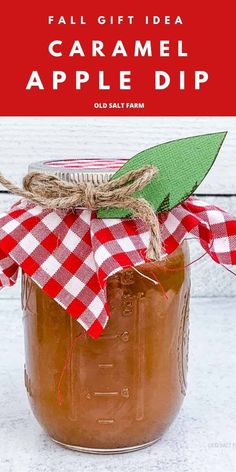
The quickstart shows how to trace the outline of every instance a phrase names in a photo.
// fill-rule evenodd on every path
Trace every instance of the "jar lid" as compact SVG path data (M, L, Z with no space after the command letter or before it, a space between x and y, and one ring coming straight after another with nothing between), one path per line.
M92 182L95 184L106 182L110 179L115 172L127 162L127 159L118 159L96 158L82 158L78 159L53 160L34 162L29 165L29 172L37 171L55 175L64 181L77 182L75 183L84 182Z

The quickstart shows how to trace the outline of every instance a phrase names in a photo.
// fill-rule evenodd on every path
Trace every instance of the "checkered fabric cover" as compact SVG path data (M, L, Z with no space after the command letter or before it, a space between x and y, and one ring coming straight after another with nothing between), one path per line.
M136 266L147 261L145 254L148 245L150 234L148 227L139 219L96 219L96 213L89 210L78 210L74 212L56 211L45 209L22 200L16 204L7 212L0 213L0 286L10 286L15 283L20 268L33 279L39 287L62 306L71 316L77 320L92 337L97 338L105 327L109 316L107 308L105 287L108 276L128 266ZM171 211L159 216L163 241L163 248L167 254L172 253L186 237L192 236L197 238L204 249L217 263L229 265L236 264L236 218L218 208L191 197Z

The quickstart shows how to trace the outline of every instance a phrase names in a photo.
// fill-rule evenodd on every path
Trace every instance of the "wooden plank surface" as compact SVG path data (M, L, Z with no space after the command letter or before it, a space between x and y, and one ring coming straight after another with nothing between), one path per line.
M188 385L187 394L179 415L162 439L151 447L134 453L102 456L77 453L61 447L50 440L30 413L30 408L27 398L23 378L24 353L23 348L23 331L19 301L11 300L7 301L0 300L1 321L0 326L0 409L1 413L0 426L0 472L56 472L60 471L71 472L79 471L88 472L119 472L123 470L130 472L190 472L231 472L235 471L236 455L235 426L236 420L236 385L234 380L236 376L236 352L235 347L236 325L235 309L236 299L226 299L222 298L214 299L192 299L190 314L190 343Z
M200 472L204 464L204 472L232 472L236 460L235 427L235 383L231 381L235 376L235 330L236 278L207 257L192 266L192 293L194 297L209 297L192 299L189 386L187 397L179 417L161 441L154 446L134 454L100 457L73 453L51 443L30 415L23 384L23 367L24 362L19 282L13 288L0 291L1 340L0 349L0 410L5 413L1 414L0 439L0 472L31 472L54 472L61 468L69 472L80 469L86 472L110 470L117 472L124 468L129 472L137 472L142 468L147 472L173 472L177 467L182 471ZM221 197L208 196L204 199L236 214L236 118L200 118L168 118L101 118L62 118L12 118L0 118L0 170L7 176L18 182L27 170L30 161L72 157L112 157L131 156L140 150L171 139L204 133L228 130L229 133L216 164L198 191L206 195L217 194ZM0 209L6 209L16 199L0 192ZM196 241L191 241L191 261L203 253Z
M226 130L228 135L217 161L198 191L205 194L236 194L236 117L112 117L108 118L102 117L31 117L17 118L12 117L8 118L0 118L0 168L3 173L18 182L27 170L27 165L33 161L70 157L130 157L137 152L145 148L170 140L193 135Z
M223 296L227 297L236 296L236 274L235 276L228 272L221 266L212 261L212 259L207 255L202 259L191 266L192 278L192 296L197 297L214 297ZM211 203L220 207L231 213L236 215L236 197L211 197L204 198L205 202ZM19 282L16 286L10 288L6 288L0 291L0 298L19 298L20 292ZM189 241L191 252L191 262L196 259L204 252L197 241ZM10 207L13 202L16 201L15 197L0 194L0 210L4 210ZM236 266L233 270L236 272Z
M130 156L142 149L156 144L156 143L187 136L216 131L228 130L229 132L218 159L205 181L199 188L197 192L205 194L227 195L228 197L213 197L205 200L211 202L236 214L236 197L229 197L236 192L236 117L177 117L149 117L135 118L121 117L116 118L58 117L35 117L17 118L0 118L0 170L14 180L19 182L31 161L80 156L91 157L95 156L114 157ZM206 257L198 263L192 265L192 271L193 287L192 292L194 296L233 296L236 292L236 278L221 267L211 261L210 257ZM14 199L0 192L0 208L5 209ZM8 290L4 290L0 296L19 297L19 286ZM196 242L191 242L192 260L200 255L201 250Z

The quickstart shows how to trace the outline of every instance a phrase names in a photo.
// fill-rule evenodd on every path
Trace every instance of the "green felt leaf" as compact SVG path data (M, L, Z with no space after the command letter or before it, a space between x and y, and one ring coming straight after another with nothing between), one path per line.
M181 139L161 144L145 150L139 153L133 157L113 175L112 179L116 179L127 172L141 167L147 165L153 165L157 167L159 172L145 188L140 191L135 192L134 196L139 197L143 197L152 204L153 208L160 213L171 209L183 201L193 193L202 181L212 166L216 158L227 133L225 132L217 132L219 133L208 134ZM131 216L132 212L128 209L105 208L99 210L97 214L99 218L119 218Z

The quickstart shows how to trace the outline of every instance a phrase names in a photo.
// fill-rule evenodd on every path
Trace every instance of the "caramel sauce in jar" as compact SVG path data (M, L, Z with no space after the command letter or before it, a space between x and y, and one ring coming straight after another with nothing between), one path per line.
M148 263L136 268L144 275L159 282L155 284L132 268L126 269L108 278L107 292L110 318L104 331L98 339L94 340L85 332L78 322L71 318L55 301L51 299L27 276L23 273L22 282L22 302L24 314L25 348L26 357L25 370L25 382L31 406L36 418L51 438L66 446L79 450L91 452L117 452L141 448L155 441L162 436L177 415L185 395L188 349L189 270L185 266L189 263L188 244L184 243L176 252L161 262Z

